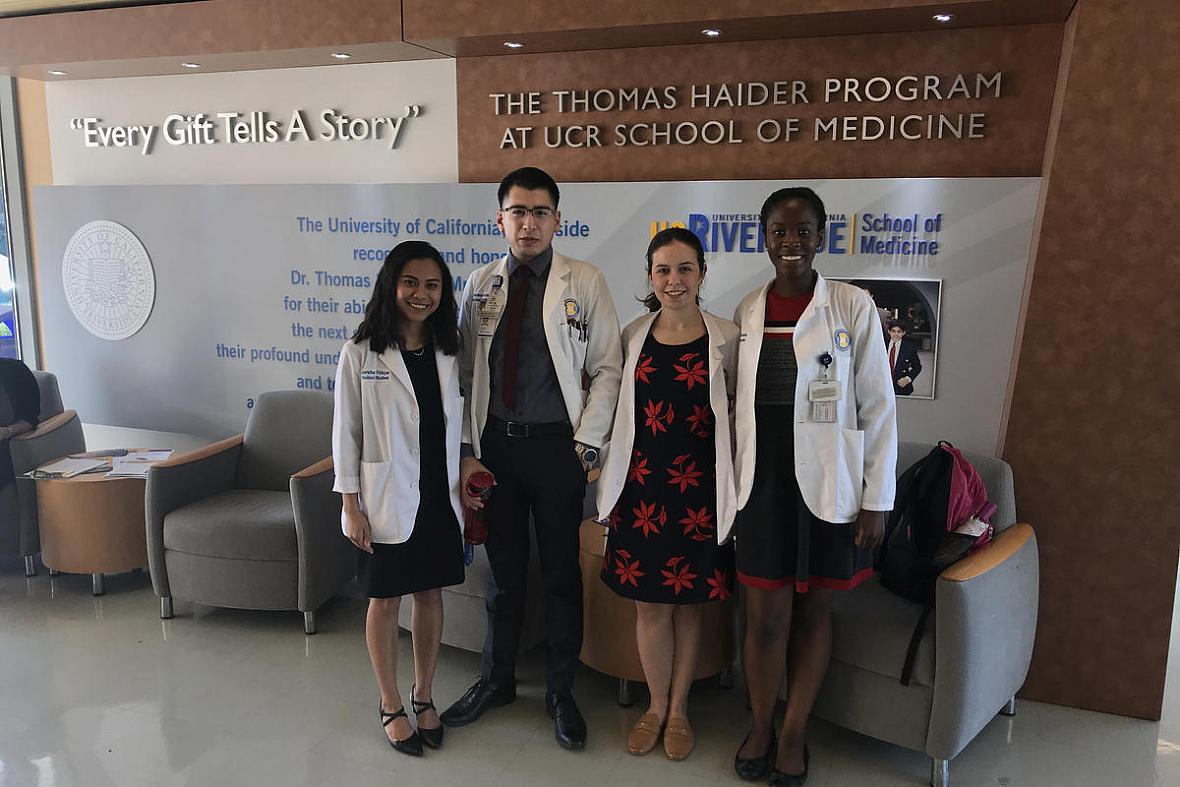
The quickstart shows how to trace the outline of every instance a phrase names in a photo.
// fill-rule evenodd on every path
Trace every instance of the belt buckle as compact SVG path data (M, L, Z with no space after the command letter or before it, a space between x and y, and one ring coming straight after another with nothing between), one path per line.
M521 437L526 438L530 437L530 425L511 421L505 421L506 428L506 432L509 437Z

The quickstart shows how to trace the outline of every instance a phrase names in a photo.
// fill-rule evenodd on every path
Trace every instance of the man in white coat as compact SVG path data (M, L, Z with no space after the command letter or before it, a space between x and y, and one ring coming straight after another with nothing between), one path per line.
M499 185L497 223L509 243L508 255L470 275L460 305L460 383L466 397L460 483L465 506L479 509L482 504L465 493L471 473L487 469L497 482L487 506L489 533L486 547L496 589L490 601L489 646L483 674L465 695L441 715L444 723L455 727L475 721L489 708L515 700L515 666L524 616L530 516L534 524L544 586L547 653L547 711L554 720L556 741L568 749L584 747L587 727L570 693L582 643L582 585L579 564L579 535L587 470L594 465L610 431L620 386L622 361L618 319L602 272L591 265L554 252L551 242L560 225L559 189L549 174L530 166L511 172Z

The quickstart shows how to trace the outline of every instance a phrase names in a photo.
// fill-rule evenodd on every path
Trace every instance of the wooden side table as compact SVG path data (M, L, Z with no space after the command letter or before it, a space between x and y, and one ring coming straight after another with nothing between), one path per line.
M75 476L67 479L38 479L36 483L43 563L56 572L91 574L93 595L102 595L104 591L104 573L122 572L146 566L148 561L145 522L145 480L138 478L107 478L101 473Z

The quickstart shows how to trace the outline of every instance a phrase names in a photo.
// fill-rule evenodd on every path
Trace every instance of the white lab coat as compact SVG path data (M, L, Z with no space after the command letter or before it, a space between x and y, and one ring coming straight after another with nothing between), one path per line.
M871 296L855 286L818 277L811 302L800 317L792 339L798 365L794 413L795 472L804 501L813 514L825 522L842 523L854 521L860 510L891 511L894 503L897 437L894 393L878 316ZM753 482L756 451L755 388L765 321L766 300L771 282L749 293L736 308L735 321L741 329L736 402L736 454L735 465L738 508L746 506ZM821 378L820 356L826 351L836 359L831 368L842 392L836 408L836 423L816 423L811 419L808 384ZM843 348L837 334L850 340Z
M739 330L731 321L701 310L708 334L709 356L709 397L715 420L716 467L716 535L719 544L727 539L737 510L733 466L733 401L735 390ZM607 521L623 489L630 463L635 432L635 372L642 347L659 312L654 312L636 319L625 328L622 336L625 358L622 384L609 449L605 457L597 489L597 508L600 521Z
M547 279L543 304L544 329L559 384L576 441L597 448L603 447L610 429L620 384L622 359L617 315L603 274L595 266L554 253ZM480 438L486 424L491 385L488 358L495 330L506 308L487 317L481 330L481 303L496 287L502 289L502 302L506 307L508 286L508 256L475 271L468 279L461 301L459 322L462 342L459 358L462 389L467 393L462 441L472 444L476 458L481 455ZM585 336L567 323L569 319L587 322ZM582 389L583 372L591 379L589 393Z
M340 352L336 380L332 444L335 473L334 492L358 494L371 526L371 542L395 544L407 541L412 533L420 501L420 456L419 411L409 372L398 348L388 348L380 354L373 352L367 339L358 344L349 340ZM457 520L462 523L458 473L462 410L456 358L435 350L446 428L447 467L451 501Z

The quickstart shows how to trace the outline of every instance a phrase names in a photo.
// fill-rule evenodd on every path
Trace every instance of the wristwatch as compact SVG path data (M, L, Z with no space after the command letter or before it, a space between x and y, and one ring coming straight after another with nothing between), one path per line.
M579 458L587 468L593 467L597 462L599 458L599 449L580 443L576 443L575 450Z

